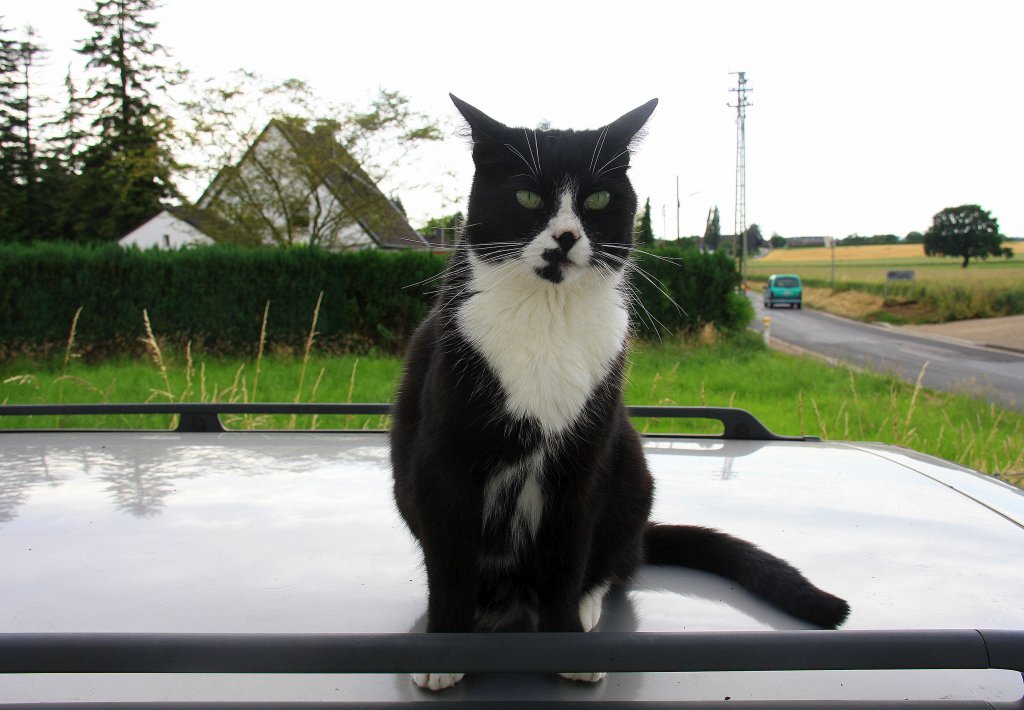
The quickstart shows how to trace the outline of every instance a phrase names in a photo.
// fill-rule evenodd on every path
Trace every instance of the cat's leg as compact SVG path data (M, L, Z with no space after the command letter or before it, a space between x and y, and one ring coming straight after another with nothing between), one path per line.
M584 594L580 602L579 610L581 623L584 631L588 632L595 628L600 619L604 598L611 586L607 583L603 583ZM559 675L567 680L596 683L603 679L607 675L601 671L596 673L560 673Z
M430 572L434 565L428 564L428 632L467 632L472 630L474 608L475 586L465 584L460 591L453 585L449 575L442 571ZM452 687L463 680L465 673L453 673L429 672L412 674L412 682L420 688L433 691L441 691Z
M473 602L471 601L475 593L467 590L459 591L437 579L441 576L448 576L439 571L431 575L428 565L428 584L429 590L428 613L428 632L467 632L472 630ZM450 673L431 672L412 674L413 683L424 690L439 691L450 688L463 680L465 673Z
M479 530L479 506L466 499L455 502L449 499L446 511L431 511L429 520L444 520L446 524L435 524L423 533L420 540L423 551L428 580L427 631L433 633L463 633L473 631L479 585L479 537L468 531ZM433 691L446 690L464 679L464 673L427 672L412 674L412 681L420 688ZM437 503L441 496L433 496L422 502L423 507Z
M545 525L540 532L539 549L548 551L539 561L540 582L538 590L539 631L573 632L588 631L595 626L600 617L601 603L608 587L602 584L583 591L585 570L592 548L592 521L584 514L587 508L575 501L557 500L563 505L549 510ZM559 673L568 680L596 683L606 677L604 672L588 673Z

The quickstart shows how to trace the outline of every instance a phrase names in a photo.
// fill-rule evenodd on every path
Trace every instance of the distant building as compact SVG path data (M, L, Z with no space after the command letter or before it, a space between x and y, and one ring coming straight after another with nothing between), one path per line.
M785 248L794 247L823 247L827 245L828 237L822 236L800 236L786 238Z

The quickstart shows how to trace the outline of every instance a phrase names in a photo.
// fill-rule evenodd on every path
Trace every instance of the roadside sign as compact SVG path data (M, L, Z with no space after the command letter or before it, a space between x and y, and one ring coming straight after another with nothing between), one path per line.
M914 282L915 278L915 272L912 270L889 270L887 273L885 286L883 292L885 298L888 298L888 284L891 282Z

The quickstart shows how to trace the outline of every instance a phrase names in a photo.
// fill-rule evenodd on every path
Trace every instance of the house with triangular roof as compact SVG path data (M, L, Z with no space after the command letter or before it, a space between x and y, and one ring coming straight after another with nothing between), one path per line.
M221 170L191 209L167 210L154 217L156 224L142 226L120 240L122 244L166 248L202 242L196 233L218 243L264 244L285 246L314 245L330 250L428 248L433 246L409 224L403 213L380 189L326 127L311 132L298 122L276 119L270 121L237 163ZM154 239L150 233L156 231L169 236Z

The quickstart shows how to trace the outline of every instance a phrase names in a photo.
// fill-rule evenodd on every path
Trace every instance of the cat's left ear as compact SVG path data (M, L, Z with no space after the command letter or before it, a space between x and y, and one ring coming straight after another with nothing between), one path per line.
M624 148L628 147L643 127L652 114L658 103L658 99L655 98L625 114L608 125L606 143Z
M452 94L448 94L451 99L470 127L475 144L483 139L498 139L508 129L505 125L488 116L481 111Z

